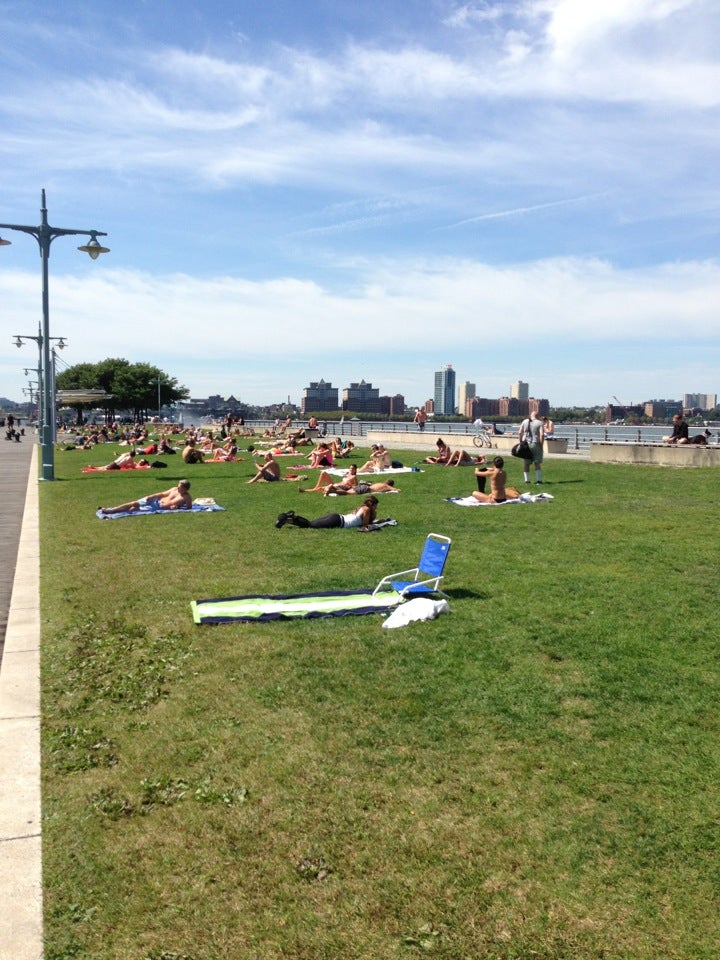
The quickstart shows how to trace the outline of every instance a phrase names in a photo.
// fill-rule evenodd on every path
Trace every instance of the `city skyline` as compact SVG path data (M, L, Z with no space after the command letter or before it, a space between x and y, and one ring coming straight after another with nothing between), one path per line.
M424 402L437 367L454 356L459 378L475 382L481 393L499 397L521 371L536 392L559 406L585 406L718 389L720 273L718 226L720 55L716 45L720 8L709 0L630 0L625 4L560 0L437 0L425 5L389 0L226 2L88 4L82 0L38 0L30 5L0 0L6 51L2 71L3 181L0 223L37 224L41 190L46 188L49 223L104 230L110 253L93 264L66 239L53 246L50 262L50 333L68 340L61 360L72 365L120 357L157 366L199 396L226 392L253 404L273 404L319 377L329 354L335 382L372 381L382 394L402 393L410 406ZM40 267L33 239L0 231L13 246L0 247L0 393L19 400L34 358L31 344L17 351L12 335L35 335L41 312Z

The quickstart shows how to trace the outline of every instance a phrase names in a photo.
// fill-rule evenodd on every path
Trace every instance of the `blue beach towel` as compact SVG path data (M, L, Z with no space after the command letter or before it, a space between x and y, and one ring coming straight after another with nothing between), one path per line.
M96 516L102 520L114 520L123 518L145 516L159 514L183 514L205 512L223 511L226 509L214 503L210 504L202 504L194 503L191 509L186 508L169 510L160 508L151 503L141 507L139 510L110 514L102 514L100 507L96 511Z

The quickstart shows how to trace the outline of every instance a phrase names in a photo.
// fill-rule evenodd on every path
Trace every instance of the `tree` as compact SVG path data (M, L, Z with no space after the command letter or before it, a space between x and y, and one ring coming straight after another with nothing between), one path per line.
M112 397L102 405L106 416L110 420L120 411L131 411L135 419L146 419L148 411L185 399L190 395L188 389L178 384L177 379L171 377L155 366L145 363L130 364L126 359L108 359L96 364L83 363L70 367L58 375L56 384L58 389L102 389ZM83 410L88 404L80 404L76 406L81 421Z

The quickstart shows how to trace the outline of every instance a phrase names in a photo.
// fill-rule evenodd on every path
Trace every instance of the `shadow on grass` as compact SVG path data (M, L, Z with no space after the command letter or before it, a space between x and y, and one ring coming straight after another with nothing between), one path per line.
M489 598L490 594L475 591L464 588L460 588L456 589L446 589L445 591L451 599L476 599L485 600Z

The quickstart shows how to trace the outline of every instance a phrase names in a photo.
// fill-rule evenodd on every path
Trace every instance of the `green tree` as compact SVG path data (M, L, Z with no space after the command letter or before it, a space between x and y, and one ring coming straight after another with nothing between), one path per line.
M102 405L107 418L113 418L119 411L131 411L135 419L145 419L149 411L187 398L190 392L175 379L153 365L145 363L132 363L122 358L109 358L96 364L83 363L70 367L57 376L57 389L101 389L112 396ZM88 404L80 404L75 407L81 420L83 411Z

